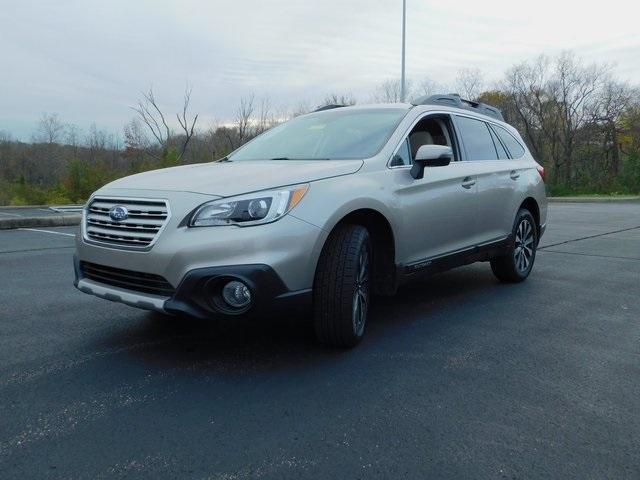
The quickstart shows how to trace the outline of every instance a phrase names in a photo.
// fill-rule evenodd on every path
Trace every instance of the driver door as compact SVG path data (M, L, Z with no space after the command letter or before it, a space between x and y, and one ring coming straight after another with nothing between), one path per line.
M474 176L470 175L461 157L461 149L457 140L451 119L448 114L428 114L419 120L409 134L398 147L390 165L392 171L394 192L402 219L400 233L398 258L403 265L427 266L432 260L462 251L475 245L477 232L476 181ZM426 168L422 179L415 179L408 173L418 148L426 143L450 146L454 153L454 160L447 166Z

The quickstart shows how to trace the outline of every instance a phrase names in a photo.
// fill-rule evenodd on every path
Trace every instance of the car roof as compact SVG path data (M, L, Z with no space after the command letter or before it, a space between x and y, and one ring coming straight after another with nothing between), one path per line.
M420 104L416 105L411 103L374 103L372 104L359 104L346 106L342 105L332 105L322 107L315 111L310 113L329 111L336 109L345 110L358 110L381 109L397 109L414 110L419 113L432 111L452 113L475 117L481 120L498 124L506 127L510 130L516 130L503 120L485 114L480 111L475 111L474 109L462 108L441 104Z

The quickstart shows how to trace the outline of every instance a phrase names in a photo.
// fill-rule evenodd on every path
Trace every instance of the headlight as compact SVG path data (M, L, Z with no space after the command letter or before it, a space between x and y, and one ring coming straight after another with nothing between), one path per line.
M199 207L192 216L189 222L189 226L217 226L228 225L249 226L263 224L275 221L282 217L298 204L310 186L306 184L274 190L266 191L240 196L217 200L206 203Z

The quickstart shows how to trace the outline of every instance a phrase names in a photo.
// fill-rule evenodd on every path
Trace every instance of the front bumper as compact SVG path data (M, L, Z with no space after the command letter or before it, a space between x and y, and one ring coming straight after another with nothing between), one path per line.
M82 235L76 236L76 249L79 260L116 268L120 268L162 276L176 289L188 272L202 268L235 265L269 265L278 275L290 291L299 290L311 287L318 258L327 235L323 230L289 214L274 223L249 227L226 226L189 228L183 225L182 221L189 211L203 203L203 196L188 193L180 194L172 192L145 192L148 198L165 198L170 204L173 214L150 250L125 250L116 246L98 245L85 240ZM100 191L101 195L117 198L118 196L143 197L143 192L132 190L124 192Z
M82 292L135 307L175 315L185 314L196 318L207 319L218 317L251 316L257 313L261 314L298 311L303 312L311 307L312 288L289 291L282 280L272 268L266 265L241 265L203 268L190 271L185 276L173 295L164 296L132 290L93 280L84 274L77 257L74 255L75 285ZM252 294L252 302L248 310L236 311L225 306L221 299L221 287L230 280L240 280L248 286Z
M125 269L131 272L161 277L167 282L170 293L155 294L128 288L126 283L107 285L98 278L85 278L76 264L76 286L84 292L137 307L171 313L186 313L199 317L225 313L211 309L200 281L205 283L212 278L228 276L242 277L254 288L255 300L251 311L286 304L304 304L312 286L316 265L328 232L288 214L274 223L249 227L226 226L188 228L182 221L189 212L211 197L185 192L154 192L138 190L103 189L99 195L116 199L128 197L134 198L165 199L171 207L172 214L151 248L146 250L132 250L91 242L81 234L76 237L76 250L77 262L84 262L113 269Z

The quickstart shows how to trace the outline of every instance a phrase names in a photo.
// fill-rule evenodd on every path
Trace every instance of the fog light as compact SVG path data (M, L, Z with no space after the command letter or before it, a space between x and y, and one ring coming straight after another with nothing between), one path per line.
M252 297L251 292L247 286L242 282L233 280L227 283L222 290L222 296L225 302L230 306L238 309L246 307L251 303Z

